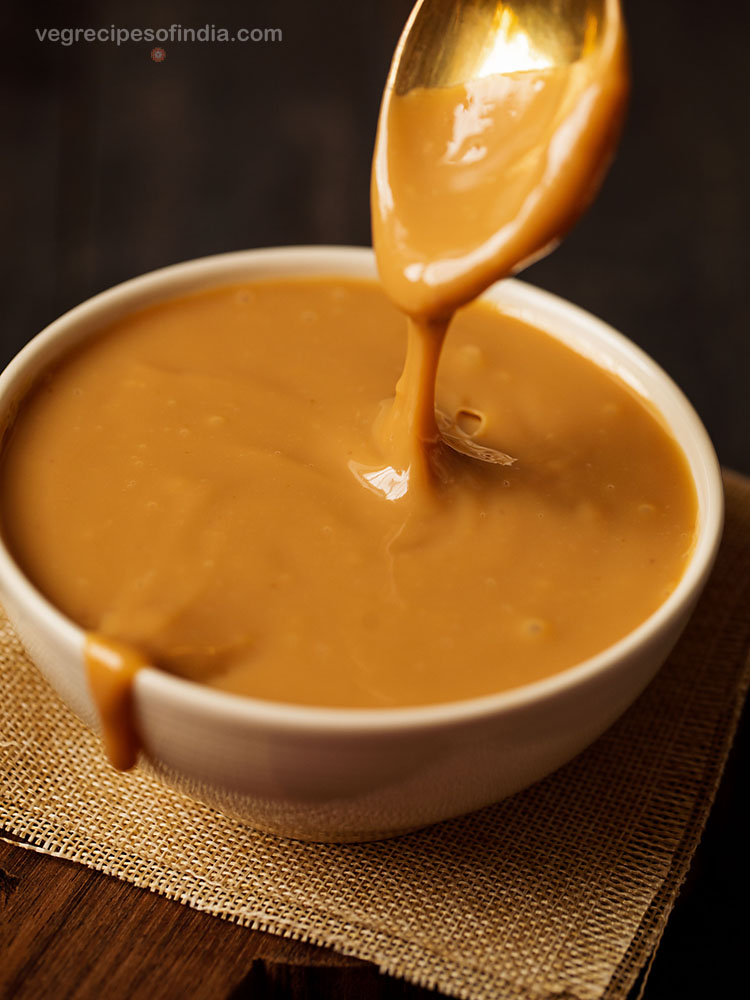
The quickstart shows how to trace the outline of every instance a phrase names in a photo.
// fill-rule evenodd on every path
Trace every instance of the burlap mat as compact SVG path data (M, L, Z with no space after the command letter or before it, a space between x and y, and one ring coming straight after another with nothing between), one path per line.
M684 638L664 669L634 707L595 745L549 779L497 806L396 840L366 845L326 846L287 841L254 832L171 791L144 773L117 774L104 762L97 742L53 695L27 659L6 622L0 628L0 767L0 821L8 833L56 855L77 861L230 920L325 945L379 964L382 970L457 997L532 1000L551 997L584 1000L624 998L655 949L704 824L738 720L750 674L747 651L750 634L750 481L727 473L727 527L716 571Z

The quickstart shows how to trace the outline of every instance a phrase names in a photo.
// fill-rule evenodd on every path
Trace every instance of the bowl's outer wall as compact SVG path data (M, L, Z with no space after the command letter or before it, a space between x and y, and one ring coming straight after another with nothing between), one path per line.
M708 573L718 540L718 466L712 452L682 440L680 400L669 400L662 412L685 449L696 477L703 527L709 519L717 536L690 593L639 645L566 686L471 716L445 717L428 723L373 727L350 712L351 725L334 727L280 724L273 712L225 712L210 692L151 670L140 673L135 686L136 721L143 741L146 765L185 792L269 832L316 840L356 840L391 835L480 808L513 793L553 771L594 740L629 706L657 671L681 633ZM156 301L213 285L288 275L375 276L372 252L353 248L292 248L223 255L169 268L120 285L69 312L28 345L0 378L0 421L6 423L27 386L49 361L115 318ZM35 663L67 704L90 726L96 718L83 667L83 634L38 596L4 552L0 552L0 590L8 615ZM596 340L608 328L568 304L516 282L506 282L491 291L492 298L513 301L513 308L629 380L648 398L652 394L640 377L656 367L623 354L627 341L602 348Z
M173 688L144 680L136 692L137 720L147 758L160 776L187 794L272 833L312 840L362 840L395 834L486 806L523 788L556 769L597 738L624 711L657 672L689 617L687 613L636 653L554 698L539 699L501 714L448 724L395 731L296 732L273 724L248 726L244 719L232 720L194 697L176 698ZM82 644L60 634L48 617L31 614L28 607L4 596L9 617L33 660L61 697L88 725L95 725L95 714L89 697L82 664Z

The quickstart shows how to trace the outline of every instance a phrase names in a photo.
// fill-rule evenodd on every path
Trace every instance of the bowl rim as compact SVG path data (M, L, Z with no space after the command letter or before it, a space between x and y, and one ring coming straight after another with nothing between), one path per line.
M135 699L155 697L179 702L192 711L221 717L227 722L288 731L377 733L451 726L521 710L533 703L558 697L614 669L689 611L711 572L721 538L724 509L721 469L710 438L691 403L669 375L640 347L600 319L556 295L514 278L496 283L480 297L537 326L617 375L654 408L683 451L698 498L698 531L691 558L674 590L650 616L619 640L592 656L548 677L497 693L454 701L408 707L354 708L311 706L266 700L221 691L149 666L138 672L135 684ZM133 312L151 302L165 301L178 295L234 282L290 277L377 278L373 250L363 247L322 245L261 248L212 255L169 265L117 284L67 311L26 344L0 375L0 427L12 423L13 409L42 371L59 339L100 313ZM86 633L38 591L13 559L0 533L0 590L12 593L69 646L82 652ZM693 461L659 402L652 399L645 387L649 382L657 384L661 399L668 400L678 413L693 451ZM591 341L616 354L606 365L599 352L582 349ZM583 344L554 328L554 320L583 335ZM79 338L83 341L101 327L94 327Z

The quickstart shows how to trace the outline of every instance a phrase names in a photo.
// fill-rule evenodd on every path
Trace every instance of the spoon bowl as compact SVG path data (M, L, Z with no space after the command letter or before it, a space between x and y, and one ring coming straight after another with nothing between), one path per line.
M382 280L389 295L404 312L422 318L444 318L501 278L518 271L553 248L591 202L610 164L621 129L628 90L624 30L618 0L419 0L396 48L381 107L372 176L373 238Z

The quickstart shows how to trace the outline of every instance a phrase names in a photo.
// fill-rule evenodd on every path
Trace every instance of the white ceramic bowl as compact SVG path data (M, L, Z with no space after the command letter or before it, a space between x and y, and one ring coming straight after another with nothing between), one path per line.
M361 710L308 708L261 701L216 691L150 668L138 673L134 694L137 725L148 761L164 779L190 795L269 832L306 839L339 841L381 838L470 811L506 797L550 773L596 739L631 703L656 673L682 631L711 570L722 528L723 496L719 467L710 440L689 402L664 372L636 346L599 320L558 298L511 279L488 290L487 297L515 315L526 318L628 383L658 409L687 456L699 499L699 532L693 556L676 590L654 614L624 638L597 655L553 677L507 692L460 702L417 708ZM121 284L68 312L30 342L0 377L0 427L6 426L25 391L48 364L119 317L155 302L202 288L246 280L305 275L368 277L376 275L372 251L353 248L304 247L231 253L172 266ZM84 633L38 593L0 543L0 598L34 661L60 695L88 725L97 725L83 666Z

